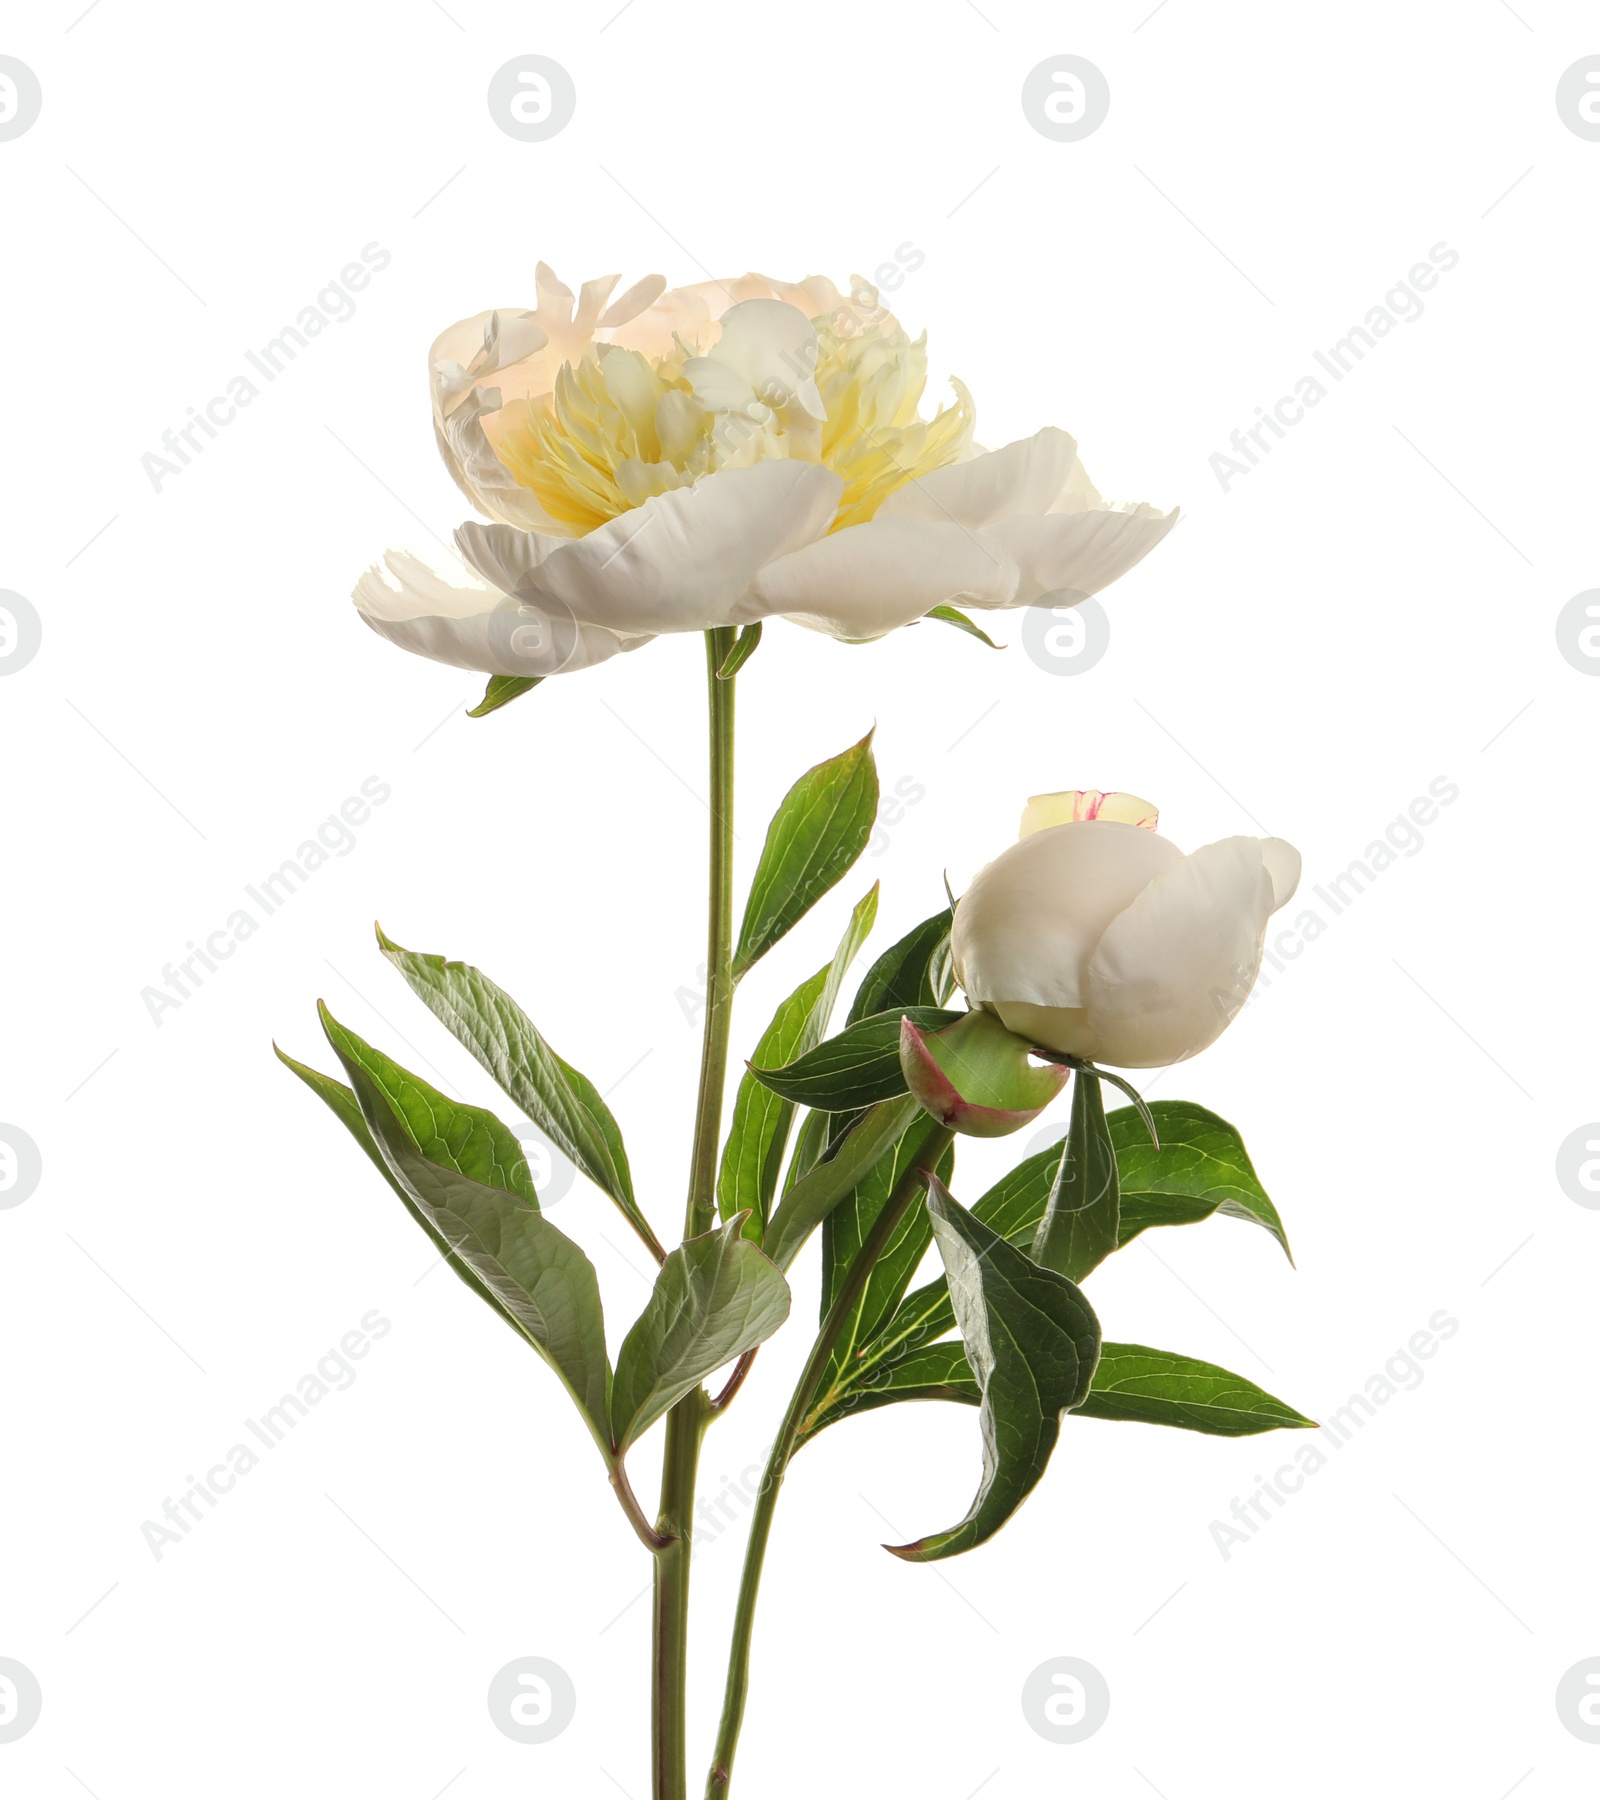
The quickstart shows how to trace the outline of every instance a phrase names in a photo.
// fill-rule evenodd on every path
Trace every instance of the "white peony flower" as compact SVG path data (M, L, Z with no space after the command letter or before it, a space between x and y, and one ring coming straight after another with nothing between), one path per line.
M591 666L661 634L751 623L777 614L843 639L875 638L946 603L985 609L1074 602L1100 590L1140 560L1173 527L1177 512L1104 502L1087 478L1070 435L1052 427L991 453L974 446L972 400L957 382L954 404L921 418L927 356L859 278L848 298L820 276L792 285L754 275L674 290L650 276L608 305L616 276L586 283L576 297L541 263L534 311L491 311L451 327L433 345L430 362L435 433L446 467L489 524L468 523L457 534L458 565L393 551L363 576L353 598L369 625L404 648L462 667L503 675L544 675Z
M1021 840L980 871L955 909L951 946L956 977L972 1004L996 1013L1009 1030L1043 1048L1123 1068L1161 1067L1189 1058L1212 1044L1242 1007L1258 975L1268 917L1292 897L1300 877L1301 857L1285 840L1232 837L1186 855L1155 832L1157 810L1135 796L1089 791L1034 797L1024 812Z

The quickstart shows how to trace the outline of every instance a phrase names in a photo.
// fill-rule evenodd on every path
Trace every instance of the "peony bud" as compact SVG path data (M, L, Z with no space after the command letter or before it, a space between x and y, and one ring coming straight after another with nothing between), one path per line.
M1050 1051L1125 1068L1160 1067L1189 1058L1213 1042L1245 1004L1259 970L1267 920L1296 891L1300 854L1280 838L1230 837L1187 856L1155 831L1156 810L1130 796L1091 791L1036 797L1027 805L1021 840L980 871L955 909L951 945L956 976L972 1004L995 1014L1010 1031Z
M907 1017L902 1018L900 1060L909 1091L935 1119L961 1133L981 1137L1004 1136L1033 1121L1060 1092L1070 1074L1067 1066L1031 1062L1028 1043L1010 1033L992 1013L972 1012L940 1030L925 1034Z

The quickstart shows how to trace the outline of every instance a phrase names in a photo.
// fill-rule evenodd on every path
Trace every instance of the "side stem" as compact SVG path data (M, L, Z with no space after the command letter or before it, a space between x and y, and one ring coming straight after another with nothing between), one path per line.
M732 893L734 732L734 679L719 680L717 673L737 638L731 627L706 632L710 741L710 842L706 1002L700 1075L684 1237L701 1236L714 1223L716 1175L732 1009L733 900ZM654 1557L652 1724L653 1800L687 1800L686 1725L687 1634L694 1498L701 1442L712 1408L703 1388L694 1389L668 1414L657 1533L671 1542Z
M739 1592L722 1715L705 1800L723 1800L730 1788L733 1763L747 1700L754 1620L763 1567L779 1492L799 1439L801 1426L836 1345L877 1263L912 1205L916 1204L954 1133L941 1126L933 1130L877 1217L827 1314L788 1407L769 1457L754 1509Z

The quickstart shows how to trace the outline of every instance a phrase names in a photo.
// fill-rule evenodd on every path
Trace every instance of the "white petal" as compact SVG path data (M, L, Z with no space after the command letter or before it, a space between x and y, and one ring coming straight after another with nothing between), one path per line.
M1139 825L1097 820L1063 824L1028 834L980 871L958 903L952 930L952 955L963 989L972 1001L1076 1008L1086 1004L1086 969L1109 926L1152 882L1184 860L1176 845Z
M755 583L753 616L783 614L811 628L849 639L870 639L924 616L934 606L951 602L994 608L1007 605L1016 583L1016 569L986 536L949 523L881 518L833 533L788 557L770 564Z
M1001 518L987 528L988 534L1002 544L1022 572L1014 605L1047 602L1064 606L1097 593L1133 567L1169 533L1179 517L1177 509L1165 514L1143 504L1128 510L1081 511Z
M470 520L457 528L454 537L458 551L478 576L504 594L525 597L527 584L533 572L564 540L529 531L520 531L502 523L486 524Z
M1291 899L1298 888L1302 869L1302 859L1297 849L1284 840L1269 837L1260 841L1263 861L1273 884L1274 895L1272 911L1277 911Z
M1089 963L1086 999L1097 1058L1124 1068L1161 1067L1190 1057L1214 1042L1242 1007L1258 974L1265 925L1273 906L1273 884L1265 866L1260 839L1236 836L1202 848L1159 876L1110 924Z
M775 461L709 475L691 487L658 495L585 536L560 545L537 567L520 593L538 604L628 634L699 630L761 616L741 604L764 565L819 537L833 520L843 488L839 477L817 464Z
M820 352L815 329L801 309L779 300L762 298L742 301L722 314L720 334L709 358L734 371L763 403L778 407L798 405L815 420L825 419L826 411L813 378ZM705 405L714 404L703 398L696 382L696 393Z
M1019 830L1019 838L1062 823L1104 821L1138 825L1154 832L1159 822L1158 809L1151 803L1131 794L1090 789L1066 791L1030 797L1025 807Z
M375 631L400 647L450 665L486 673L545 676L592 666L649 641L643 635L629 639L548 608L526 605L478 579L468 570L443 571L408 552L392 551L362 576L352 596L360 613Z
M1048 427L1034 436L928 473L899 488L879 507L876 518L901 517L951 521L978 528L1015 515L1045 514L1064 488L1076 459L1076 443L1065 431Z
M608 308L599 321L601 329L612 329L628 322L654 304L666 287L665 277L657 274L644 277L629 288Z

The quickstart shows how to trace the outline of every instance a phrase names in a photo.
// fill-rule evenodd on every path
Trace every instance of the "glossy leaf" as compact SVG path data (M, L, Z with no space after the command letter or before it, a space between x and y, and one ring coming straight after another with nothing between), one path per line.
M954 987L949 948L952 914L948 907L913 928L880 956L863 977L846 1019L851 1025L870 1015L896 1010L943 1007Z
M434 1014L471 1053L512 1100L569 1160L611 1197L658 1259L665 1254L636 1203L621 1131L594 1084L555 1053L515 1001L475 967L437 955L406 951L388 938L379 927L378 941L385 955Z
M1283 1223L1258 1178L1236 1127L1194 1102L1158 1101L1150 1105L1162 1144L1154 1149L1136 1112L1129 1107L1112 1112L1107 1121L1117 1158L1125 1211L1135 1210L1146 1220L1138 1229L1154 1224L1191 1222L1189 1217L1160 1217L1164 1201L1169 1212L1181 1212L1181 1203L1196 1203L1206 1208L1199 1218L1216 1214L1249 1220L1271 1232L1293 1263Z
M605 1343L602 1307L595 1271L583 1251L543 1217L527 1196L479 1179L472 1171L493 1168L495 1152L478 1125L479 1109L460 1107L360 1039L320 1008L324 1029L347 1075L363 1121L409 1211L464 1280L549 1364L575 1401L602 1452L610 1459L609 1393L611 1374ZM424 1122L425 1150L411 1121ZM477 1115L464 1125L457 1114ZM450 1145L465 1147L459 1160Z
M1077 1410L1077 1416L1163 1425L1219 1436L1245 1436L1283 1428L1314 1428L1316 1424L1245 1378L1198 1359L1135 1345L1105 1344L1089 1397Z
M774 1264L742 1235L743 1217L738 1215L721 1227L685 1242L671 1252L658 1273L650 1300L619 1350L612 1394L613 1429L618 1456L707 1376L764 1341L786 1321L790 1303L788 1285Z
M880 789L869 734L858 745L808 771L785 796L768 830L746 905L733 967L734 979L740 979L851 867L867 845L876 817Z
M828 1408L835 1394L854 1383L865 1347L874 1343L903 1300L907 1288L933 1242L929 1213L920 1205L909 1208L886 1245L876 1257L867 1280L837 1336L812 1403L814 1412ZM915 1111L899 1139L832 1212L824 1224L820 1313L825 1318L861 1253L863 1245L901 1179L924 1148L930 1134L940 1128L926 1114ZM940 1158L935 1173L945 1185L953 1178L955 1147L950 1144Z
M546 677L497 675L490 676L483 699L466 716L473 718L481 718L493 713L538 685Z
M970 1550L991 1538L1013 1515L1041 1478L1059 1436L1061 1417L1087 1397L1100 1349L1099 1322L1078 1287L1065 1277L1040 1266L977 1220L936 1182L931 1184L926 1202L970 1364L979 1385L983 1472L979 1490L965 1518L955 1526L893 1550L912 1562L940 1560Z
M924 617L949 624L973 637L991 649L1003 649L966 615L951 605L939 605L930 610Z
M771 1208L794 1116L794 1103L773 1093L747 1072L740 1083L719 1171L717 1191L720 1215L725 1219L742 1212L749 1215L745 1233L760 1243ZM874 923L879 891L876 883L855 909L832 962L813 975L782 1003L756 1048L755 1062L790 1062L815 1046L826 1031L842 980Z
M1074 1077L1070 1120L1049 1197L1029 1254L1036 1262L1079 1283L1107 1256L1117 1250L1120 1211L1118 1166L1106 1119L1098 1074L1080 1066Z
M751 1066L756 1079L782 1097L827 1112L849 1112L907 1092L900 1060L901 1018L906 1015L923 1031L952 1024L964 1014L937 1008L916 1007L887 1011L859 1020L787 1066L778 1068Z
M1149 1423L1221 1436L1248 1436L1276 1429L1314 1428L1314 1423L1246 1379L1196 1359L1129 1344L1104 1343L1089 1394L1069 1417ZM880 1368L838 1396L829 1410L807 1422L807 1437L850 1416L902 1401L931 1400L979 1405L980 1387L958 1339L924 1345L895 1362Z
M772 1216L764 1237L764 1248L780 1269L787 1270L813 1231L852 1194L919 1115L918 1104L907 1095L871 1107L826 1160L818 1161L791 1187ZM826 1120L827 1114L812 1114L812 1119Z

